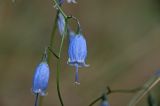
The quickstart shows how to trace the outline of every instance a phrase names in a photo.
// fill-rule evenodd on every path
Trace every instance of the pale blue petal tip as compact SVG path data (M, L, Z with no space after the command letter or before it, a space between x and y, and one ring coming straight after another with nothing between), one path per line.
M75 85L80 85L80 82L75 81L75 83L74 81Z
M39 94L41 96L46 96L48 94L40 89L39 90L35 89L36 90L32 89L32 92L35 94Z

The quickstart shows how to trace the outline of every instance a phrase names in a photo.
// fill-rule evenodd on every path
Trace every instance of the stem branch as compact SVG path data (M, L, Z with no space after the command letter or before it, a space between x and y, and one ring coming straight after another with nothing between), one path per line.
M143 88L140 87L128 90L129 89L123 89L111 90L109 86L108 85L106 91L105 95L109 95L113 93L134 93L141 90ZM92 106L96 103L103 98L103 95L97 98L88 105L91 106Z

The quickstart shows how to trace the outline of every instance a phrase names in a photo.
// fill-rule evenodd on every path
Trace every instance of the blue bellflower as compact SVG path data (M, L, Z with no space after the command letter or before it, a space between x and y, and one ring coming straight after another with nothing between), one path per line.
M63 35L65 26L65 20L64 16L60 13L58 15L58 19L57 23L59 31L61 36Z
M68 52L69 57L68 62L69 65L74 66L75 66L76 70L75 79L75 83L77 84L81 84L79 83L78 72L78 68L81 67L86 67L88 66L85 62L87 55L87 48L86 41L82 34L76 34L73 32L71 32L69 33L70 37Z
M42 61L37 67L35 70L35 74L34 74L32 86L32 90L34 94L40 94L41 96L45 96L46 94L46 90L48 85L49 75L50 71L49 73L49 67L46 61Z

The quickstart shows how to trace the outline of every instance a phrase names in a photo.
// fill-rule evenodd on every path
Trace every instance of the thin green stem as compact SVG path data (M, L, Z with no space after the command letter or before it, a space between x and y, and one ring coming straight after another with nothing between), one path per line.
M49 46L48 49L58 60L59 58L59 57Z
M65 33L64 35L63 33L62 38L59 51L58 56L60 59L61 55L62 49L64 41ZM66 31L63 32L66 33ZM66 26L65 25L65 27L66 27Z
M33 106L38 106L38 100L39 94L37 92L35 99L35 105Z
M61 105L62 106L64 106L63 100L61 95L60 86L60 59L58 59L57 66L57 70L56 79L57 89L58 95Z
M140 87L137 88L133 89L128 90L130 89L127 90L126 88L126 90L122 89L116 90L112 90L108 95L111 93L134 93L139 91L143 89Z
M61 105L62 106L64 106L63 100L61 95L60 86L60 80L59 82L60 78L60 63L62 48L63 48L64 38L67 31L67 23L68 19L65 19L65 24L64 31L62 35L62 38L59 51L58 56L59 57L57 63L57 73L56 78L57 82L56 80L57 85L57 89L58 95Z
M91 106L92 106L100 100L102 99L102 96L101 96L97 98L88 105Z
M67 17L70 19L71 19L75 20L78 26L76 32L76 33L80 33L82 31L81 26L79 20L75 17L71 15L72 16Z
M49 53L51 52L48 52L48 62L49 64L51 59L50 56L51 58L51 53L55 55L56 56L58 60L57 65L57 76L56 81L57 79L56 83L57 81L57 89L58 95L61 105L62 106L64 106L63 101L61 95L60 88L59 84L60 86L60 81L59 83L60 77L60 58L63 45L64 41L64 37L67 31L67 20L69 19L68 17L63 11L61 7L61 4L60 6L56 0L53 0L57 9L58 9L56 14L56 18L55 18L52 31L50 40L49 47L52 48L54 43L55 33L56 33L57 25L58 16L59 12L64 16L66 22L65 23L64 33L63 33L61 42L60 46L60 50L59 51L58 56L53 52ZM40 101L39 102L40 106L42 106L43 97L40 97Z

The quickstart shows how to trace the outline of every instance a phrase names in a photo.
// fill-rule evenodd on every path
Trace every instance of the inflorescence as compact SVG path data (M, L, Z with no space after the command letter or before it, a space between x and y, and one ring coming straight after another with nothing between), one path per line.
M86 64L87 52L87 45L86 40L83 34L82 33L81 27L79 21L76 17L66 15L62 9L62 5L64 4L65 0L53 0L57 12L53 29L51 37L50 44L44 52L41 61L36 68L35 71L33 78L32 87L32 91L36 96L35 102L35 106L38 106L38 97L41 96L45 96L48 85L49 78L50 74L49 62L50 53L52 53L57 59L57 69L56 80L58 96L61 104L61 106L64 106L63 100L61 95L60 86L60 63L61 55L64 39L68 39L69 44L68 45L68 60L66 63L71 66L75 67L75 84L78 85L80 84L78 72L78 69L82 67L86 67L90 66ZM134 89L128 90L123 89L121 90L111 90L110 87L107 87L107 92L102 95L93 101L89 106L90 106L94 105L97 101L101 100L100 106L110 106L108 102L107 96L112 93L136 93L140 91L144 91L137 96L135 100L131 101L131 104L134 104L143 97L144 94L148 92L153 86L157 84L160 79L160 71L158 71L154 76L155 79L147 85ZM53 39L55 35L56 28L58 28L61 39L61 42L58 53L54 52L53 45ZM73 31L68 23L69 19L70 21L71 19L75 20L77 24L77 30ZM68 3L77 3L76 0L67 0ZM40 104L41 102L42 104L42 99L40 99ZM132 106L134 105L130 105L128 106Z
M50 52L58 59L57 62L57 79L56 77L57 83L57 90L59 99L62 106L64 105L61 94L60 89L59 79L60 75L60 65L61 53L63 45L64 39L67 38L65 39L69 38L68 51L68 60L66 63L70 65L75 67L75 84L78 85L81 83L79 81L78 68L82 67L86 67L90 66L85 63L87 55L87 45L86 40L82 33L81 27L79 21L76 17L72 16L67 16L62 9L62 5L63 5L65 0L53 0L53 1L55 5L54 7L56 8L57 12L52 34L50 39L53 39L55 35L55 29L58 28L59 32L59 33L61 36L61 42L58 53L55 53L52 47L53 41L53 40L51 40L50 44L46 50L45 48L45 52L40 63L37 67L33 78L32 90L33 92L36 96L35 102L35 106L39 105L38 104L38 96L45 96L46 94L46 90L48 86L49 76L50 71L48 63L49 62L48 55L50 55L49 51ZM69 19L70 21L71 19L75 20L77 24L77 30L75 31L73 31L68 23ZM68 3L76 3L76 0L67 0ZM66 37L67 36L69 37Z

